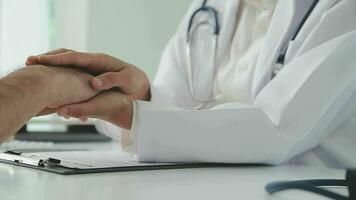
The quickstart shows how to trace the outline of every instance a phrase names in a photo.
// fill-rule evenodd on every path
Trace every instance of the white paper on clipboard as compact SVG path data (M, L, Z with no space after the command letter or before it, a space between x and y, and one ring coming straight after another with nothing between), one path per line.
M29 157L34 156L39 157L44 159L48 158L52 158L56 159L61 160L60 166L71 168L86 169L106 168L121 167L145 166L164 165L174 165L174 163L139 163L137 160L135 155L128 153L115 150L117 151L60 151L42 152L38 152L24 153L21 155Z

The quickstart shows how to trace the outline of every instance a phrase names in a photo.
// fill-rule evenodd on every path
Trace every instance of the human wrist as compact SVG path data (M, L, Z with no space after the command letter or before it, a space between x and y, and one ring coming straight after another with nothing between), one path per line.
M127 129L131 129L133 114L133 101L127 98L124 98L123 102L122 102L124 106L123 106L112 115L103 118L103 120L108 121L122 128Z
M9 90L13 91L14 95L18 96L18 98L23 98L30 99L31 96L35 97L37 103L41 107L46 107L51 98L52 98L50 94L51 90L51 83L50 78L46 76L44 72L43 72L38 65L33 67L27 67L14 72L0 80L9 88Z

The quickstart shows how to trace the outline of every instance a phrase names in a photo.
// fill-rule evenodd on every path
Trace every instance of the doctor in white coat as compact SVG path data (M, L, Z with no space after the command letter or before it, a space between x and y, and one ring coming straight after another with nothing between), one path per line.
M139 85L139 89L146 88L148 95L127 95L128 105L119 107L126 114L111 120L96 114L106 101L95 101L96 108L89 108L88 103L69 105L59 109L58 113L64 116L85 117L97 117L111 122L99 122L98 127L102 132L116 137L121 136L122 143L135 153L141 161L254 163L279 164L295 158L293 162L322 163L329 166L345 167L356 166L354 157L356 137L354 116L356 108L356 0L350 0L269 0L209 0L204 4L202 0L196 0L192 4L174 36L170 40L162 56L155 80L149 84L142 72L133 66L108 56L63 50L47 55L31 57L28 61L56 65L72 65L96 71L95 67L102 67L101 72L105 72L92 82L94 87L105 89L118 86L124 94L131 85L122 83L125 78ZM199 12L192 21L193 34L187 33L192 14L203 5L216 9L219 31L214 52L213 18L208 12ZM106 112L113 112L115 107L106 106ZM191 47L190 54L187 55L187 47ZM115 62L119 68L114 68Z

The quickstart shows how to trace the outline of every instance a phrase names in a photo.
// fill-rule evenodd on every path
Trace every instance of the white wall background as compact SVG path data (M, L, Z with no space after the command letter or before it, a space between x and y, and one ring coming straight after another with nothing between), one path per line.
M33 0L29 1L13 0L0 0L0 77L3 75L8 73L17 68L22 67L28 55L42 52L47 50L49 45L48 34L48 30L49 14L46 0Z
M192 0L113 0L89 0L89 9L87 47L89 51L107 53L131 63L141 68L152 78L155 73L161 53L170 37L175 31L180 21L189 5Z
M31 0L27 1L17 0L0 0L0 8L2 7L0 15L0 38L1 42L0 49L0 64L2 71L11 70L15 66L22 66L27 56L40 53L49 50L63 47L82 51L101 52L115 56L142 68L152 78L155 73L161 54L169 38L175 31L191 0L177 0L173 1L161 0Z
M53 32L51 36L51 42L50 46L53 50L53 48L63 48L63 47L80 51L87 51L87 45L88 26L89 12L89 0L46 0L52 2L53 7L51 11L53 16Z

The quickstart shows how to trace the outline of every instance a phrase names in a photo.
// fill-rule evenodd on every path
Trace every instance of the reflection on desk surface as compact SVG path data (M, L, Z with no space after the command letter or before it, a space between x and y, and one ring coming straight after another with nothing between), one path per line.
M262 167L215 168L189 169L146 171L109 173L68 176L63 176L35 170L10 165L0 164L0 193L4 199L36 199L40 200L49 199L84 199L88 200L95 199L195 199L239 199L284 199L288 200L299 199L324 199L308 193L293 190L270 196L266 194L264 187L268 182L279 180L292 180L316 178L344 178L344 171L324 168L319 168L296 166ZM338 189L342 193L346 193L346 190Z

